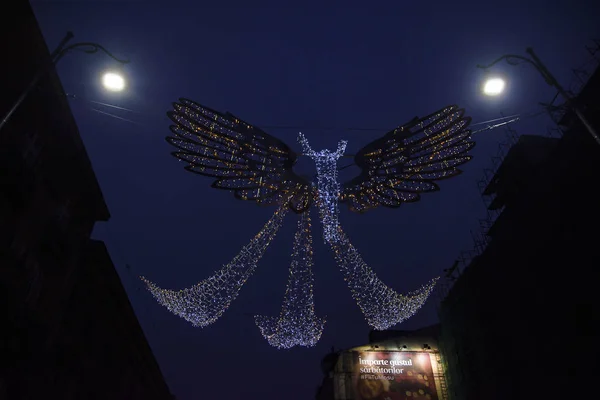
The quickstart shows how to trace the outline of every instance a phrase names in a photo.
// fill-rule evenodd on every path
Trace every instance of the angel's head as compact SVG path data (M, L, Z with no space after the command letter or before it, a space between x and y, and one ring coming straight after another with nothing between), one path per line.
M345 150L348 141L342 140L338 143L338 147L335 152L328 149L324 149L318 152L324 156L335 157L341 157L343 154Z
M347 140L340 140L338 144L337 150L334 152L328 149L324 149L316 152L311 148L305 136L299 131L298 140L301 145L303 150L303 154L314 159L322 158L320 159L337 159L343 156L347 144Z

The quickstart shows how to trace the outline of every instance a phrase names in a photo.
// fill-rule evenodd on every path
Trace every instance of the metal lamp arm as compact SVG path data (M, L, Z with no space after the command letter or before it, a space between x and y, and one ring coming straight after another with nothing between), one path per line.
M67 53L72 50L82 48L82 51L91 54L98 52L99 50L103 52L108 56L114 60L122 64L126 64L130 62L129 60L120 59L115 56L104 47L99 44L91 42L80 42L68 46L61 50L58 54L54 59L55 64Z
M50 55L50 57L44 59L42 63L24 91L19 96L8 112L3 116L0 122L0 132L8 122L11 117L24 100L33 90L42 77L66 54L71 50L82 47L88 47L89 48L82 50L87 53L97 53L99 50L103 52L114 60L122 64L127 64L130 60L123 60L116 57L105 48L97 43L87 42L81 42L66 46L66 43L74 37L73 33L69 31L61 41L58 46Z
M518 61L513 61L513 59L524 61L531 64L537 69L540 67L532 60L528 58L518 55L510 54L506 54L493 61L493 62L487 65L482 65L478 64L476 68L487 69L504 60L506 60L508 64L514 65L518 65Z
M551 85L555 85L556 83L552 77L548 75L544 68L536 61L523 56L512 54L507 54L500 57L491 63L487 65L482 65L478 64L476 68L487 69L504 60L511 65L518 65L519 61L523 61L532 65L537 71L541 73L547 84ZM531 48L527 48L527 52L531 54L535 59L535 54L532 54L533 50Z

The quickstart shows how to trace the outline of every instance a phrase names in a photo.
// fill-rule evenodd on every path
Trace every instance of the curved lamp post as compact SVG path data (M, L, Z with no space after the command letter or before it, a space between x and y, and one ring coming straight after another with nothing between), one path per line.
M517 65L522 62L530 63L542 76L547 84L555 88L567 102L573 111L597 143L600 145L600 137L594 128L585 116L577 104L573 100L573 99L548 70L534 52L532 48L527 48L526 51L531 57L531 59L523 56L511 54L503 55L488 65L477 65L477 67L486 70L502 60L506 60L507 63L511 65ZM486 94L494 95L500 92L497 93L490 89ZM496 85L500 85L500 83L496 81Z
M123 65L129 63L129 60L125 60L117 58L104 47L96 43L90 42L81 42L66 46L67 42L74 37L73 32L67 32L66 36L62 39L57 48L51 53L49 58L38 70L26 89L22 93L11 108L2 119L0 123L0 132L13 114L32 91L43 76L47 73L49 69L57 64L63 56L72 50L79 50L89 54L97 53L99 50L111 58ZM104 84L110 90L121 90L124 86L124 79L113 72L107 80L108 73L104 78Z

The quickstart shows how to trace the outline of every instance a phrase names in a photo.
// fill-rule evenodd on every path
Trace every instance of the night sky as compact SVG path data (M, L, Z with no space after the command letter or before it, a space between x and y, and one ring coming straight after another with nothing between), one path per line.
M332 346L345 348L366 343L369 329L322 240L317 214L313 211L315 254L315 298L317 315L328 317L324 333L316 348L272 349L254 324L252 314L278 314L285 289L296 218L291 215L250 279L223 318L205 329L195 328L157 304L136 277L141 274L165 288L188 288L230 261L272 215L274 209L236 200L231 193L210 188L212 179L189 173L169 154L172 149L163 138L170 134L166 112L179 97L187 97L220 111L229 111L275 135L300 152L296 137L299 129L282 129L277 126L300 126L314 149L333 148L341 138L349 141L347 152L353 153L389 129L450 104L460 104L478 122L513 114L527 114L539 111L538 101L550 101L555 93L531 67L499 65L496 70L510 80L506 94L492 100L478 93L483 74L474 65L490 62L504 53L525 54L525 48L531 45L565 87L573 81L571 70L590 59L584 46L600 35L593 1L525 1L485 2L407 1L315 3L256 2L31 1L51 51L69 29L75 33L74 41L97 41L118 56L132 60L125 70L129 84L125 93L106 93L99 83L100 73L114 64L107 56L72 53L57 66L66 92L79 96L70 103L112 216L108 223L98 223L93 236L106 242L144 331L172 391L181 400L222 398L311 399L322 377L320 361ZM422 201L395 209L378 209L359 216L342 207L340 221L354 244L384 282L401 292L412 291L450 266L462 250L472 248L471 230L477 230L485 209L476 184L506 134L501 128L477 134L473 161L463 166L463 175L440 183L441 192L422 195ZM437 322L435 295L416 316L395 328L413 329ZM544 134L551 121L544 114L512 125L522 134ZM301 158L297 169L301 174L315 173L313 161ZM352 179L359 169L346 168L340 180ZM363 132L347 128L375 128ZM94 102L128 108L123 110Z

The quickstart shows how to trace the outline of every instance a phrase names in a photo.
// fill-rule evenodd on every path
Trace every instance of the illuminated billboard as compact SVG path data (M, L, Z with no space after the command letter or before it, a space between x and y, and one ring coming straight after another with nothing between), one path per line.
M363 352L354 352L354 360L352 382L355 400L439 400L429 352L397 351L365 351Z

